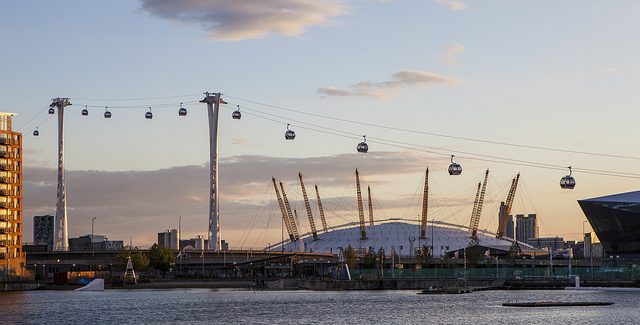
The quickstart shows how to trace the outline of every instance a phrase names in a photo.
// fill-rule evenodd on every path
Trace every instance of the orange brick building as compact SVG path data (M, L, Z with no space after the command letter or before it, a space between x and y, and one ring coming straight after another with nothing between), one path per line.
M0 113L0 276L0 281L12 279L23 274L25 263L25 255L22 249L22 139L22 133L12 131L12 119L13 113Z

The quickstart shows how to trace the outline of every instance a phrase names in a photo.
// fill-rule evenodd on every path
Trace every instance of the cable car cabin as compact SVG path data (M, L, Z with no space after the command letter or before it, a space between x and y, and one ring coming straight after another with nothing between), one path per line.
M357 145L357 151L360 153L367 153L368 151L368 145L366 142L366 136L363 136L364 140Z
M237 109L232 113L232 117L233 119L237 119L237 120L241 119L241 114L239 105L237 105Z
M563 177L562 177L560 181L560 185L562 189L574 189L576 184L576 182L574 178L572 176L568 175Z
M285 133L285 139L288 140L294 140L296 136L294 131L292 130L287 130Z
M82 116L88 116L88 111L86 108L82 110L81 113Z
M178 113L178 115L182 117L187 115L187 109L183 107L183 103L180 103L180 107Z
M152 119L153 117L153 115L151 111L149 111L145 113L145 119Z
M456 163L453 161L454 155L451 155L451 163L448 169L449 174L452 175L460 175L462 172L462 168L460 164Z
M294 131L289 129L290 124L287 124L287 131L285 133L285 139L288 140L294 140L296 135Z
M451 163L448 169L449 174L452 175L460 175L462 172L462 166L456 163Z
M111 112L107 110L106 112L105 110L104 117L105 118L111 118L112 114Z
M39 132L37 126L36 128L33 132L33 136L39 136Z
M357 145L357 151L361 153L367 153L368 151L368 144L364 142L362 142Z
M53 108L49 108L48 113L50 114L54 114L55 113L55 109Z

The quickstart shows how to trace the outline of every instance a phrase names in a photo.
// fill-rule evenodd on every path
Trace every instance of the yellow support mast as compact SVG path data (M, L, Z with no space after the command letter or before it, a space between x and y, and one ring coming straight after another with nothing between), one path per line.
M471 218L469 227L471 232L472 245L478 242L477 232L482 211L484 198L485 196L487 183L489 172L488 168L485 173L484 180L482 184L482 188L480 190L480 185L479 183L478 191L476 195L476 200L474 203L474 209Z
M283 220L291 241L294 241L295 239L291 226L287 213L286 209L284 204L274 177L272 177L272 180L276 194L279 206L282 214Z
M318 240L318 236L316 228L314 219L312 213L307 194L304 184L302 176L302 175L299 171L299 178L304 200L307 213L314 240Z
M363 240L367 239L366 235L365 222L363 209L363 205L359 177L359 173L357 169L356 168L357 201L358 205L359 219L361 238Z
M505 230L508 222L512 207L517 187L520 175L519 172L512 181L512 185L511 186L503 209L500 210L499 221L498 229L496 234L497 238L503 238Z
M424 239L425 237L426 239L427 218L428 210L428 195L429 187L428 182L429 174L429 170L428 168L426 169L425 180L423 198L422 212L420 228L420 238Z

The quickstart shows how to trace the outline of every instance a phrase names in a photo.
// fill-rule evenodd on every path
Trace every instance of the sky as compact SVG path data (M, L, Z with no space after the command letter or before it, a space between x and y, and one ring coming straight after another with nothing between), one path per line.
M414 219L418 218L425 168L430 167L431 205L428 218L468 225L476 186L487 167L491 171L480 228L496 229L499 202L505 200L511 180L518 171L522 174L512 213L538 213L540 235L580 239L585 219L576 200L638 189L640 174L637 120L640 116L640 45L637 41L639 1L403 0L247 0L36 1L0 2L0 72L0 111L15 112L14 128L24 133L24 239L32 240L32 215L55 213L57 145L57 118L45 112L54 97L69 97L73 105L65 109L65 157L70 238L90 233L92 217L96 216L96 232L140 246L150 246L160 231L177 227L181 215L183 238L205 235L208 219L208 139L206 106L198 102L206 91L224 93L220 122L220 205L222 237L234 247L262 247L281 240L281 221L270 177L284 181L292 205L299 211L302 230L309 231L296 173L303 173L310 197L314 197L313 183L319 186L330 227L357 220L354 171L359 168L364 186L371 186L376 218L396 217ZM577 184L574 191L561 190L558 183L572 165ZM452 153L464 169L461 176L449 176L446 171ZM354 148L366 134L370 153L358 154ZM294 141L283 140L288 122L297 135ZM239 104L243 119L232 120L230 114ZM177 117L180 102L190 111L186 117ZM110 120L102 117L106 106L114 114ZM153 121L143 117L149 106L154 114ZM625 157L577 154L569 150ZM495 144L491 142L511 143L528 147ZM88 117L79 113L87 104ZM37 126L40 137L30 136ZM606 171L605 176L585 169Z

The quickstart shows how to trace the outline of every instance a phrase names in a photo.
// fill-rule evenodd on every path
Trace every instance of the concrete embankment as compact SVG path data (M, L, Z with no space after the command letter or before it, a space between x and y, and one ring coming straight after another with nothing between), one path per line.
M297 281L299 289L316 290L420 290L431 287L443 288L454 287L498 287L502 285L502 282L496 284L495 280L478 280L446 279L392 279L339 281L329 280L311 280L301 279Z
M4 284L0 284L0 292L7 291L21 291L34 290L39 288L43 285L40 284L32 283L2 283Z

